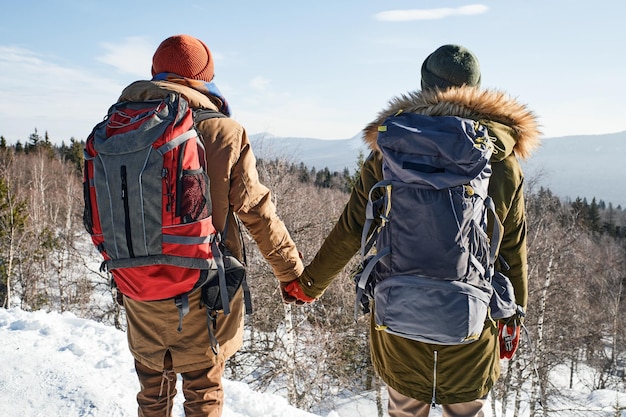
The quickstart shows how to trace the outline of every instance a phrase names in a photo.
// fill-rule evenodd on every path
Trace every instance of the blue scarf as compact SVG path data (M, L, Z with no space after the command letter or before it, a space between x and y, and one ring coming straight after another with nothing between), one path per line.
M218 101L218 110L227 116L232 115L227 101L214 82L208 82L201 80L186 78L173 73L167 73L163 72L155 75L152 79L154 81L167 81L187 86L196 90L209 97L213 102Z

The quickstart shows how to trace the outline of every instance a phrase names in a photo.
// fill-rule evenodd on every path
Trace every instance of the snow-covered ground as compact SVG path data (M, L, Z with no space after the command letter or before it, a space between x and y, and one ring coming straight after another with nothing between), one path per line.
M47 313L43 311L25 312L19 309L0 309L0 414L4 417L128 417L137 415L135 397L138 385L133 366L133 361L127 347L125 333L100 323L79 318L72 314ZM284 398L270 394L257 392L241 382L224 380L225 400L224 417L311 417L320 416L291 407ZM626 417L626 411L617 412L616 407L626 405L626 394L613 391L582 391L569 394L576 404L584 404L586 412L561 412L557 416L599 416ZM321 417L376 417L376 406L366 396L345 401ZM175 400L173 416L183 417L182 398L180 393ZM441 416L440 410L435 408L430 417Z

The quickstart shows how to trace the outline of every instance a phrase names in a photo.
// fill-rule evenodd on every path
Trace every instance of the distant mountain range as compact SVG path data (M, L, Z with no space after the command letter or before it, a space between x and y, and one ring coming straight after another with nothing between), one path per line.
M550 189L560 197L572 200L578 197L585 198L590 202L595 197L597 201L603 200L607 204L612 203L614 207L620 206L626 209L626 186L624 182L626 175L626 131L612 134L570 136L544 139L541 148L526 162L522 165L529 180L536 180L538 184L543 185Z
M522 164L528 183L549 188L554 194L564 199L573 200L578 197L585 198L590 202L595 197L597 201L603 200L606 204L612 203L614 207L620 206L626 209L626 186L623 181L626 176L626 131L612 134L569 136L544 139L541 147L530 159ZM265 134L251 135L251 142L258 158L279 158L313 167L317 170L327 168L332 171L342 171L347 167L352 173L355 169L360 150L366 155L370 152L363 142L360 134L350 139L336 140L326 140L310 138L292 138L276 137Z
M299 164L300 162L309 167L318 170L327 168L332 172L336 171L340 172L347 168L352 172L356 171L358 158L360 150L366 155L370 152L364 143L360 134L350 139L328 140L309 138L278 137L267 134L257 134L249 136L256 158L270 159L279 158Z

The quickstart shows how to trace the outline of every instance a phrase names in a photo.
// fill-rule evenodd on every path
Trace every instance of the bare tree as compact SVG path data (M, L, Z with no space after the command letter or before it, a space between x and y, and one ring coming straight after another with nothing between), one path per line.
M11 307L13 293L14 269L14 265L17 255L20 251L21 244L24 236L23 232L27 222L26 203L18 197L17 187L11 174L15 154L10 150L4 149L1 156L2 160L2 168L0 171L0 297L2 300L2 307L7 308Z

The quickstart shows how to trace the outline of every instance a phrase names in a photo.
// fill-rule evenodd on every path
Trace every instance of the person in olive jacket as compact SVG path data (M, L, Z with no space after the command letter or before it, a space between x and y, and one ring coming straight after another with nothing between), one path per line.
M359 250L368 194L371 187L383 178L381 154L376 143L378 127L384 119L399 112L412 112L430 116L457 116L474 120L487 127L495 146L489 192L504 227L503 239L499 252L511 268L505 272L513 284L517 304L526 309L528 295L527 274L526 222L523 191L524 179L518 158L526 159L539 144L540 133L537 118L528 108L499 90L480 89L481 76L478 61L472 52L459 45L444 45L428 56L422 66L422 89L391 99L388 105L364 130L364 140L372 150L361 168L360 178L355 185L343 213L314 258L298 279L282 286L284 302L309 303L320 297L334 278ZM377 330L372 314L370 327L372 360L376 371L389 387L389 416L427 416L431 405L442 404L443 416L481 416L485 399L500 374L500 354L497 323L488 317L478 341L466 345L444 346L418 342Z
M177 332L179 313L173 300L142 302L124 296L123 303L126 311L128 343L134 357L140 388L137 398L140 417L170 416L176 389L177 374L182 375L182 389L185 397L184 408L186 417L217 417L222 415L223 400L222 378L226 359L233 355L241 346L243 341L244 307L241 287L231 303L230 315L218 314L215 333L220 349L212 349L207 328L207 318L205 308L192 308L184 318L182 332ZM289 282L302 274L303 266L298 251L284 224L278 216L269 189L259 181L255 158L245 129L230 117L206 119L197 124L205 147L212 205L212 217L215 228L221 232L227 226L225 246L241 261L243 254L243 244L240 238L238 218L248 230L279 281ZM186 98L192 108L217 110L228 116L230 112L226 101L212 81L214 76L214 63L210 50L202 41L187 35L177 35L166 39L159 45L153 57L152 80L136 81L123 90L119 101L140 101L164 98L173 92L179 93ZM189 297L189 306L200 305L200 291L196 290Z

